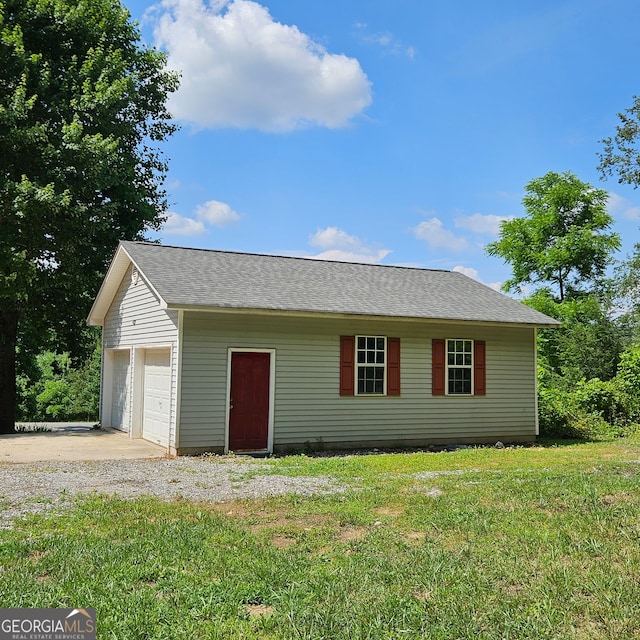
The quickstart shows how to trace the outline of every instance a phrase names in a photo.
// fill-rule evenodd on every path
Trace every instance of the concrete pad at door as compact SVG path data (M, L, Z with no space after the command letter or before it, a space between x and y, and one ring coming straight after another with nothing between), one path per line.
M141 439L130 439L127 433L109 429L93 429L89 424L77 423L67 425L46 425L53 431L41 432L32 432L28 431L5 435L0 435L0 463L24 463L54 461L87 461L161 458L167 455L167 449Z

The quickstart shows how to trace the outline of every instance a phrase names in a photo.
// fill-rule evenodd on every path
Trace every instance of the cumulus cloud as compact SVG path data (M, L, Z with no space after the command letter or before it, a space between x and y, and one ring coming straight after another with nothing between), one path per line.
M170 212L163 226L163 230L168 234L173 235L198 236L204 234L206 231L203 222L192 219L193 218L184 217L174 212Z
M210 200L202 204L197 206L195 211L197 218L201 221L217 226L223 226L238 221L240 217L238 213L233 210L228 204L214 200Z
M446 229L439 218L433 217L429 219L421 222L415 227L412 230L416 238L425 241L431 250L442 250L456 252L461 252L470 249L469 242L465 238L457 236L451 231Z
M465 267L461 265L453 267L453 271L461 273L466 276L479 281L479 274L477 270L471 267Z
M315 125L331 128L343 127L372 103L371 84L357 60L342 54L331 53L297 28L274 21L267 8L251 0L218 0L207 5L201 0L163 0L152 15L156 44L168 52L168 66L182 74L180 89L169 99L169 107L175 117L203 128L255 128L269 132L284 132Z
M194 217L186 217L174 212L170 213L163 227L163 231L170 235L199 236L204 235L209 232L208 226L214 226L221 227L237 221L241 218L228 204L214 200L210 200L196 207L194 213Z
M317 259L375 264L381 262L391 251L387 249L382 249L374 247L355 236L349 234L343 230L336 227L328 227L324 229L319 229L309 237L309 245L325 250L320 253L309 257Z
M459 228L463 228L478 234L494 235L498 235L501 223L506 220L512 220L514 217L506 217L494 215L485 215L477 213L470 216L460 216L455 219L455 226Z
M627 219L634 220L640 219L640 207L633 204L627 199L612 192L609 192L609 196L607 208L610 214L615 217L623 217Z
M502 282L495 282L489 283L483 282L479 276L479 272L475 268L458 265L453 268L453 271L461 273L495 290L496 291L501 292Z

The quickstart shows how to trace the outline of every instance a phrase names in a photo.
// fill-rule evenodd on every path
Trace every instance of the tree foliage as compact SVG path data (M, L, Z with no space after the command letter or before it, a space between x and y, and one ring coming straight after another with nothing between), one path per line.
M76 420L89 421L98 419L101 366L101 340L94 334L94 350L85 362L75 365L68 352L58 353L46 351L38 355L29 371L21 373L17 377L18 395L18 420L27 421Z
M490 255L501 257L513 268L513 276L505 284L505 290L520 291L523 284L540 283L555 287L557 297L561 302L569 292L584 290L585 284L592 283L603 275L620 243L617 233L606 233L614 221L606 210L607 192L583 182L570 172L562 173L549 172L545 176L532 180L526 187L526 194L523 200L526 215L502 222L498 240L489 244L486 249Z
M560 328L539 330L538 353L539 362L555 377L555 383L566 388L572 388L581 380L595 378L608 380L615 376L620 356L625 347L623 330L611 316L609 307L593 294L584 295L558 302L547 290L539 290L524 302L539 311L562 322Z
M162 183L168 166L158 146L175 130L165 105L168 94L177 88L177 76L166 70L164 54L141 44L140 33L118 0L2 0L0 6L0 200L0 432L12 430L15 402L15 350L17 321L24 351L37 352L54 344L76 356L84 320L108 262L119 239L142 239L146 231L160 227L167 205Z
M614 136L603 139L603 151L599 154L600 160L599 169L603 178L610 176L617 176L619 183L629 184L637 188L640 183L640 97L634 95L633 106L618 114L619 122Z

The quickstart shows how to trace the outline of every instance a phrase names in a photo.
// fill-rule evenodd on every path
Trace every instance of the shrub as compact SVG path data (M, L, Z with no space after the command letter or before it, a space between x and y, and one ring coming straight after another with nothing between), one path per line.
M618 371L615 379L620 393L625 396L629 420L633 422L640 422L640 346L635 346L622 353L618 367Z
M577 384L574 396L576 404L581 411L587 414L599 415L607 424L620 426L628 422L628 398L621 390L617 379L602 381L596 377L590 380L582 380Z
M538 408L540 435L556 438L582 438L582 434L576 429L576 412L571 394L558 387L547 387L541 383L538 394Z
M623 395L616 387L614 381L604 382L596 378L588 381L582 381L570 390L561 386L564 380L542 376L539 386L538 397L538 409L540 434L548 437L568 439L597 439L617 437L623 435L626 422L626 406Z

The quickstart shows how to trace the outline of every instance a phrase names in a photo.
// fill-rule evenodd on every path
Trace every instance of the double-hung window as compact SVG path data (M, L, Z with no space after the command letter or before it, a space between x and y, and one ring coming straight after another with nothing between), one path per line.
M399 396L401 380L400 363L401 352L400 345L400 338L395 337L356 335L342 335L340 339L340 396Z
M484 340L455 339L432 339L432 396L486 396L486 344Z
M473 340L448 339L447 342L447 391L448 395L471 395L473 387Z
M356 336L356 359L357 395L385 395L386 383L386 337Z

